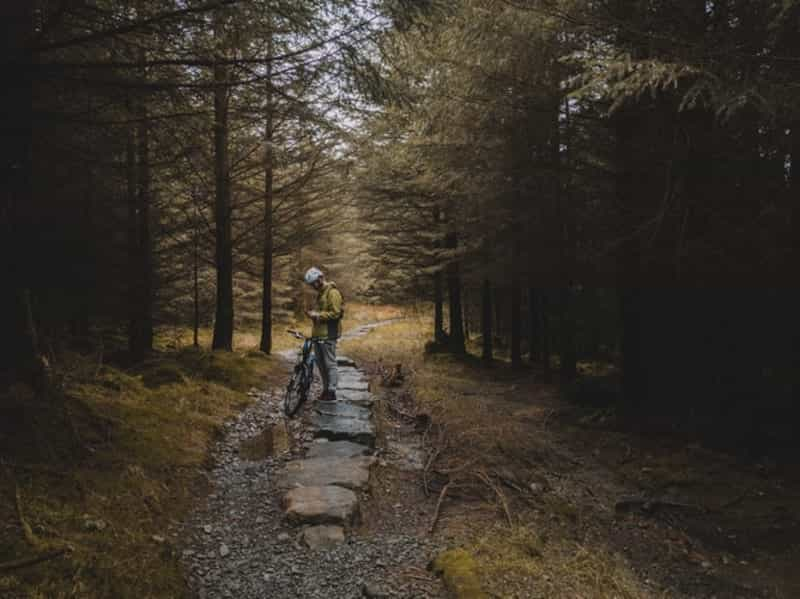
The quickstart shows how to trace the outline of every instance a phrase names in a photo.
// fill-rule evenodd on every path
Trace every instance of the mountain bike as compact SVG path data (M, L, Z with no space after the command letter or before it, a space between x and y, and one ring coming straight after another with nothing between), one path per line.
M318 339L306 336L297 331L289 330L289 334L304 341L298 353L298 360L294 367L292 375L287 385L284 398L284 411L287 417L293 417L307 399L313 379L314 367L316 360L313 350L313 345Z

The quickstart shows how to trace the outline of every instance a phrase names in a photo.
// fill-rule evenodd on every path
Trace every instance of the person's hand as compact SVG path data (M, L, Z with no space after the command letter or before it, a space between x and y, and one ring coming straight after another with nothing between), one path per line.
M319 312L315 311L307 311L306 314L308 317L315 321L318 320L319 316Z

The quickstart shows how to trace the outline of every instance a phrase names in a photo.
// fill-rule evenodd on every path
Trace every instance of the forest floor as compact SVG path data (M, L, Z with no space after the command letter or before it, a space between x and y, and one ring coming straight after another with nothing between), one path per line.
M443 593L441 581L458 597L557 598L791 598L800 596L800 482L796 471L768 458L749 459L676 437L632 434L615 425L613 414L569 404L533 370L514 371L501 359L489 370L473 359L423 352L432 327L426 310L407 309L402 319L346 342L345 350L371 378L379 430L378 454L360 524L344 548L328 554L306 552L285 524L269 489L261 488L260 466L231 460L242 496L215 490L214 469L270 422L287 369L287 359L253 352L254 335L239 335L241 345L229 355L186 349L184 339L165 337L157 360L135 369L115 363L114 355L63 354L61 367L69 417L84 452L76 460L63 440L47 438L48 423L37 417L18 433L0 426L2 493L0 497L0 564L21 557L66 551L40 564L0 573L0 597L177 597L198 592L185 586L195 561L187 537L187 522L214 541L227 520L245 523L235 542L270 547L271 570L258 571L264 583L288 582L285 591L322 590L327 577L349 596L436 597ZM348 327L399 316L394 308L350 307ZM23 388L1 401L2 417L19 416L14 406L30 400ZM243 594L234 574L220 596ZM292 441L291 435L270 439L273 454ZM279 335L277 351L296 347L295 340ZM216 517L204 509L236 499ZM264 455L265 470L280 462ZM318 577L304 587L305 575Z
M423 439L426 458L419 497L421 505L440 504L431 520L437 544L455 549L440 560L445 580L458 596L585 598L800 598L800 477L795 466L766 458L754 459L713 449L692 440L665 435L637 435L616 425L612 413L577 406L560 398L556 386L543 384L536 370L514 371L501 360L490 370L471 357L460 359L422 351L433 327L426 313L410 313L407 318L354 342L347 351L378 378L400 363L405 376L401 385L383 388L387 430L424 425ZM479 582L464 582L465 571Z

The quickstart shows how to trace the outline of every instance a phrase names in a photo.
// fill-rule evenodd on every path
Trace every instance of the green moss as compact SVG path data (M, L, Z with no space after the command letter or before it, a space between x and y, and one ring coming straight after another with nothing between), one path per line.
M186 375L180 365L171 361L160 361L147 365L142 373L142 381L147 388L156 388L164 385L180 383L185 383L187 379Z
M464 549L459 548L444 551L434 561L434 571L442 576L445 586L454 594L457 599L483 599L487 597L481 587L477 570L478 566L472 555Z

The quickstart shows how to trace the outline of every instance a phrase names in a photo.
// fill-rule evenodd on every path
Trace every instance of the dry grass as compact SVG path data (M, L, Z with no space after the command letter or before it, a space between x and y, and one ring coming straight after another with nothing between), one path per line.
M0 577L0 596L107 598L112 597L184 597L185 587L178 563L174 536L166 531L179 522L203 488L200 475L207 463L209 448L224 421L248 404L247 389L264 384L283 370L278 361L258 354L216 353L185 349L166 352L136 370L122 370L76 354L61 355L59 365L68 408L80 442L89 451L80 457L63 452L63 431L43 421L35 423L40 435L30 440L30 447L16 441L5 481L18 486L24 517L41 544L35 549L22 535L4 494L0 500L0 523L8 534L0 543L0 562L38 553L44 547L69 549L65 556ZM5 405L33 400L22 387L0 401ZM170 342L162 338L158 343L163 346Z
M426 436L428 466L423 480L433 502L441 501L441 515L435 532L456 546L461 546L473 558L483 589L495 597L522 597L624 599L650 596L621 557L606 547L589 541L578 542L570 528L581 528L582 508L563 497L537 497L529 491L529 484L542 481L546 470L567 470L566 459L547 432L549 388L534 383L531 374L514 372L502 362L487 370L473 356L457 359L445 354L424 355L425 343L431 339L432 323L427 305L406 310L402 321L374 330L368 336L348 342L347 354L372 367L402 363L410 379L404 391L414 396L417 410L430 416L431 424ZM528 401L534 395L542 401Z

